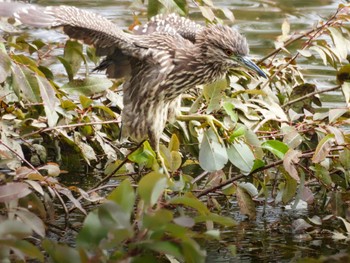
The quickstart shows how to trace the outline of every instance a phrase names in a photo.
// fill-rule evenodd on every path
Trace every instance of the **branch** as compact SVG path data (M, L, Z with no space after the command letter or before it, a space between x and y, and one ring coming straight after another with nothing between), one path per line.
M100 122L96 122L80 123L74 124L64 125L53 127L46 128L42 129L26 134L22 135L20 138L24 139L22 138L28 137L33 135L42 133L43 132L47 132L47 131L63 129L81 127L81 126L98 125L109 124L120 123L121 121L120 119L116 119L114 120L104 121Z
M303 100L314 96L315 95L325 93L331 91L336 90L342 87L339 85L337 86L326 89L312 92L313 93L306 94L306 95L290 101L281 106L283 108L284 108L290 105Z
M263 61L272 56L273 56L290 45L299 40L315 32L317 33L313 36L311 37L313 38L324 28L331 25L337 17L338 12L339 14L340 9L338 9L327 21L326 23L322 25L312 29L296 37L292 37L288 40L285 42L283 46L276 49L271 52L264 57L257 61L257 63L258 65L262 63Z
M283 160L280 160L273 163L257 169L247 175L239 175L235 177L231 178L220 184L207 189L203 191L196 195L198 198L202 196L215 191L242 178L246 177L251 176L254 174L268 169L279 165L283 163Z
M202 196L206 195L217 190L242 178L251 176L259 172L264 171L273 167L283 164L283 160L280 160L265 166L257 169L247 175L239 175L235 177L231 178L224 182L220 184L204 190L197 194L196 197L198 198ZM301 157L311 157L314 155L315 151L310 151L302 153ZM344 148L344 146L342 146L342 148L335 147L330 150L340 150Z
M124 159L110 174L106 176L99 182L95 185L94 184L93 189L97 188L102 184L107 181L120 169L121 169L124 164L127 163L128 159L128 156L133 153L137 150L143 145L144 141L142 141L139 145L129 153L127 155Z
M0 144L2 145L15 155L16 157L28 165L31 169L39 174L41 173L29 162L10 147L7 145L1 140L0 139Z

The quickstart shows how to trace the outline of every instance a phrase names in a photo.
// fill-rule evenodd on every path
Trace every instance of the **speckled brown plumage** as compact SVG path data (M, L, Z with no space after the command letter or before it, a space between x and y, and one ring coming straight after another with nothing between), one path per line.
M31 5L6 5L0 3L0 15L14 14L15 18L25 24L38 27L63 27L64 32L72 38L81 40L96 47L97 55L106 57L96 69L100 70L106 70L107 75L112 78L126 77L123 88L124 98L123 96L124 107L122 115L123 127L123 135L128 136L138 141L148 138L155 150L159 150L159 140L168 119L172 119L179 105L181 94L197 85L209 83L223 77L229 69L246 67L264 76L263 72L254 64L246 58L248 47L246 39L235 30L227 26L220 25L202 26L190 20L173 14L167 15L158 15L142 26L135 28L133 33L126 33L109 21L99 15L68 6L48 7L42 7Z

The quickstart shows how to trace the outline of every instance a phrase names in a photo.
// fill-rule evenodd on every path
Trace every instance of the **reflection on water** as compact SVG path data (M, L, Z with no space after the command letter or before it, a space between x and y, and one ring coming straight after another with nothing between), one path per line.
M227 213L238 221L239 225L231 231L224 234L226 243L210 242L205 246L209 249L207 262L289 262L302 256L318 256L321 250L324 255L337 253L342 245L328 240L296 241L291 228L291 223L293 219L303 216L304 210L299 213L284 211L279 208L268 207L264 216L262 216L262 210L260 206L258 220L249 223L239 216L237 204L233 204L233 209ZM277 0L273 1L267 0L235 0L231 1L223 0L212 0L216 6L231 8L235 16L234 26L239 28L241 32L245 34L251 47L251 51L254 55L263 56L274 49L274 41L281 32L281 24L286 18L291 23L291 31L297 31L309 29L318 21L334 13L339 1L323 0L306 1L302 0ZM98 13L110 19L119 26L126 28L133 22L133 12L144 11L141 6L136 6L133 1L105 0L98 1L38 0L33 2L43 5L55 5L62 4L80 6ZM320 63L311 65L304 62L305 76L311 83L315 83L320 88L325 88L335 85L334 70ZM331 108L344 106L339 92L333 92L327 95L322 95L323 107ZM227 248L228 243L236 246L238 255L234 258ZM194 7L191 11L191 18L201 17ZM145 21L145 15L139 19Z
M238 225L230 231L225 232L222 236L225 242L219 243L216 241L211 241L206 244L208 256L206 262L224 263L254 263L258 262L279 263L283 263L296 262L299 258L312 257L317 258L321 256L333 255L342 252L350 253L350 248L346 242L336 241L324 234L317 235L313 234L313 238L307 234L300 234L294 233L292 224L295 219L311 217L306 209L294 210L285 210L279 207L275 207L267 205L264 216L263 213L263 206L257 207L257 219L252 221L245 220L238 212L239 208L235 201L227 213L227 215L238 221ZM233 256L228 246L235 246L237 254ZM322 228L313 230L322 232Z

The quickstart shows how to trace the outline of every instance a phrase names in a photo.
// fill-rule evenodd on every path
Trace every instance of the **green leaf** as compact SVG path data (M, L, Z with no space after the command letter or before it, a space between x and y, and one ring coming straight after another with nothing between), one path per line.
M142 147L139 148L135 151L128 155L128 159L131 161L136 163L141 166L145 166L146 168L150 168L154 166L155 163L157 163L156 156L155 152L153 150L149 144L147 140L146 142L143 143Z
M179 169L182 163L182 158L180 152L177 151L173 151L170 153L171 155L169 169L172 172L174 172Z
M203 89L203 94L205 97L208 102L209 100L208 107L205 113L209 114L215 110L221 109L220 108L220 104L223 98L223 96L222 92L227 88L228 84L226 79L225 78L217 81L213 83L205 85Z
M82 44L78 41L68 40L66 43L64 50L64 55L63 57L68 64L70 65L71 69L71 74L67 74L73 78L79 70L81 66L81 63L85 60L84 56L82 52L83 48Z
M180 243L182 248L183 255L185 259L184 262L189 263L204 263L205 261L206 254L205 250L202 250L199 245L198 243L191 239L188 239L184 240Z
M61 107L66 110L68 111L75 110L77 107L77 105L73 102L70 100L62 100L61 103Z
M230 145L230 146L227 150L228 157L231 163L235 166L240 169L243 174L249 174L253 168L255 157L249 146L245 143L245 142L241 141L240 142L236 142Z
M45 226L43 222L38 216L24 208L18 208L15 212L15 213L21 220L24 224L28 226L37 234L42 237L45 237Z
M238 115L236 111L234 110L235 108L234 104L233 104L230 102L226 102L223 104L223 108L228 116L229 116L234 123L237 123L238 119ZM243 127L242 125L241 127Z
M191 194L189 193L184 196L181 196L173 198L170 200L169 201L170 204L180 204L186 206L191 207L195 209L201 214L209 214L209 211L206 205L197 198Z
M321 47L317 46L312 46L308 49L311 50L313 50L317 52L321 58L325 66L326 64L327 66L327 55L326 53Z
M275 140L270 140L263 142L261 146L263 149L267 149L268 150L275 155L281 159L283 159L285 154L289 149L289 148L285 143Z
M204 132L203 139L200 148L199 154L199 158L200 166L205 170L211 172L219 170L223 168L227 162L228 158L225 146L220 143L214 131L211 128Z
M91 96L98 93L102 92L109 88L113 85L112 81L109 80L105 78L92 77L88 77L84 79L75 79L62 86L61 89L71 95L78 95Z
M346 40L343 35L340 28L329 27L327 28L330 32L337 51L341 59L346 59L347 55L347 45L348 47Z
M282 128L282 130L284 135L283 139L283 143L285 143L289 148L294 149L299 146L302 142L303 140L302 136L298 133L294 127L288 126L286 126Z
M77 249L66 246L68 245L63 245L55 243L54 242L47 239L45 239L42 243L42 245L45 250L49 255L51 260L48 261L51 262L58 262L73 263L82 262L81 259L79 252Z
M32 234L32 231L30 227L26 225L19 221L13 220L5 220L1 222L0 223L0 239L4 239L18 238L16 239L26 238Z
M44 262L44 257L42 253L37 246L36 246L25 240L1 240L0 238L0 247L9 247L16 250L16 255L19 251L28 257L29 257L38 261L43 262Z
M285 176L286 180L285 184L284 184L280 186L284 188L280 189L283 191L282 196L282 201L285 205L286 204L291 201L292 198L294 198L297 192L297 188L298 184L296 180L287 174Z
M310 167L309 166L310 170L314 171L314 175L317 176L315 177L322 181L322 183L326 185L327 186L331 186L333 182L332 183L332 179L328 170L324 167L319 164L315 164L315 167Z
M344 167L344 169L350 170L350 150L348 148L344 148L344 150L339 153L339 158L341 163Z
M59 116L57 112L56 113L56 108L60 103L57 97L56 98L56 93L54 89L48 80L42 77L38 76L36 76L42 99L44 104L44 108L46 115L49 127L54 127L57 123Z
M152 241L151 239L151 242L137 243L138 247L145 248L155 251L162 254L168 254L173 256L179 260L183 261L183 257L182 252L176 243L171 242L167 241Z
M180 147L180 143L178 138L175 133L173 133L170 141L168 147L169 151L179 151Z
M177 1L173 0L158 0L165 8L168 13L174 12L179 14L181 15L185 15L186 13L184 7L185 9L185 5L178 5Z
M58 56L57 59L61 62L65 69L68 76L69 81L72 81L74 78L73 70L71 65L70 64L65 58Z
M79 98L81 104L84 109L86 109L86 108L90 107L93 102L93 100L92 99L85 97L87 96L80 95Z
M88 249L93 249L93 248L98 246L101 240L107 238L108 228L109 227L102 224L98 215L98 211L94 210L88 214L84 221L82 229L80 230L76 240L78 248L79 247L80 247Z
M251 172L255 171L256 170L265 166L265 162L259 159L255 159L254 162Z
M237 128L231 133L230 138L230 142L232 142L237 138L242 136L245 135L246 131L247 131L247 127L243 125L237 125Z
M148 3L147 8L147 12L148 18L150 18L158 14L160 9L161 5L159 1L160 0L149 0Z
M328 134L319 142L316 148L314 155L313 155L311 160L315 163L319 163L323 161L327 156L334 142L334 138L335 138L334 134Z
M10 74L11 72L11 61L10 57L6 54L6 52L1 49L0 50L0 83L6 82L5 81Z
M329 109L328 115L329 123L334 123L339 121L339 117L340 117L346 113L350 111L349 110L345 108L346 109Z
M204 222L209 221L219 224L223 226L227 226L228 227L237 225L237 222L233 219L230 217L222 216L214 213L210 213L206 215L202 215L204 214L195 217L194 219L196 223Z
M117 231L122 230L123 237L121 238L126 238L132 234L132 230L130 222L130 215L125 213L121 207L117 204L111 201L106 201L104 204L98 207L98 215L102 225L108 228L110 233L108 235L111 239L111 233ZM121 241L121 239L118 240Z
M144 214L143 222L142 226L145 230L146 229L157 231L158 230L173 220L173 211L168 210L164 209L161 209L154 212L155 213L150 213Z
M133 212L135 201L135 193L133 188L129 179L125 179L122 183L107 196L107 199L113 201L121 207L123 211L131 216L132 211Z
M261 147L261 143L262 144L257 135L257 134L252 131L253 130L248 129L245 133L245 142L253 148L254 156L258 159L263 159L265 158L265 154L262 149Z
M19 99L23 98L28 101L32 102L37 103L41 102L40 93L37 81L36 80L36 76L32 74L32 72L27 69L27 68L23 66L17 65L13 63L11 68L12 70L12 86L16 94Z
M210 7L206 6L198 6L198 7L200 10L203 16L204 17L209 21L214 21L215 17L215 15Z
M143 176L139 183L138 190L138 192L141 198L145 203L146 206L150 206L152 207L156 203L163 192L166 188L168 184L167 182L168 180L167 176L158 172L152 172L148 174L144 176Z

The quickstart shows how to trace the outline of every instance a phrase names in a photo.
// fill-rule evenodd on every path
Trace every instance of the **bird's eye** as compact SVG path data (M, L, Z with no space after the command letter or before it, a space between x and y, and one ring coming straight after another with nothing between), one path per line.
M226 48L225 53L227 56L232 56L233 55L233 51L229 49L227 49Z

